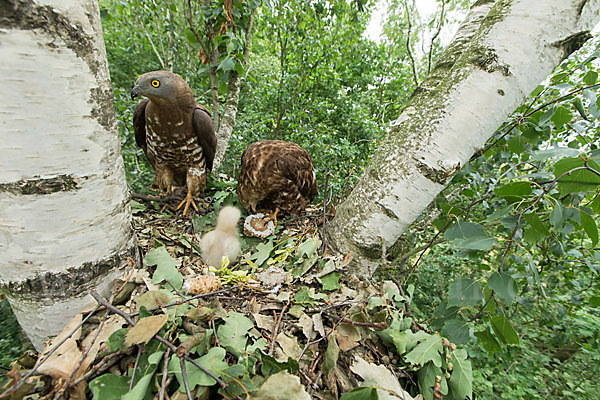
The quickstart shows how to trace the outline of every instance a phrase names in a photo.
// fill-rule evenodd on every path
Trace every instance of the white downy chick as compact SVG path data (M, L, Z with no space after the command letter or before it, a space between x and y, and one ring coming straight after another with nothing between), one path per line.
M215 229L205 234L200 241L200 246L203 259L207 264L217 268L221 268L221 260L223 256L227 256L232 263L236 260L240 253L240 245L237 224L241 214L238 208L230 206L226 206L220 210L218 217L217 224Z

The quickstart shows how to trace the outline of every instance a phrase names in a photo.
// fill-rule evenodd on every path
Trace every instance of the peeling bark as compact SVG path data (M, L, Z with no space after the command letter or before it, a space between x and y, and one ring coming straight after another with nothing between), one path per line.
M39 351L45 339L58 333L70 318L94 302L88 294L91 290L100 290L107 294L113 279L121 274L128 257L137 260L136 243L131 224L129 197L120 150L114 106L97 3L92 0L22 0L0 2L0 70L4 79L0 89L0 252L0 283L22 327Z
M382 250L393 247L407 228L444 187L451 178L490 137L506 118L559 63L589 38L589 32L600 19L600 0L548 0L541 8L526 0L482 1L475 3L453 40L430 75L414 93L407 107L390 129L356 187L343 204L338 207L336 216L328 228L328 241L338 252L354 254L353 266L361 276L375 271L381 262Z

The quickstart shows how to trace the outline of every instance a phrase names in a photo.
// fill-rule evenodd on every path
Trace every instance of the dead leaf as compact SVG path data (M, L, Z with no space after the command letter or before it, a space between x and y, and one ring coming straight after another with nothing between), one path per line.
M290 274L281 268L273 265L263 271L253 275L261 284L267 288L272 288L278 285L281 285L286 282L287 279Z
M266 316L256 313L251 314L254 318L256 322L256 324L258 328L268 330L269 332L273 330L274 324L274 317L270 316Z
M359 385L360 387L369 386L382 387L386 391L378 389L377 392L379 399L386 400L397 400L398 398L406 400L416 400L407 392L402 389L397 379L390 370L383 366L368 362L358 356L355 356L355 361L350 367L351 371L362 378L363 382ZM395 395L391 394L390 392L397 394Z
M277 355L276 359L281 362L287 361L287 357L291 357L296 360L301 354L301 349L295 336L290 337L284 332L280 332L276 339L276 343L281 347L281 353Z
M129 329L125 337L125 346L128 347L138 344L146 343L152 339L160 330L168 320L168 316L165 314L159 314L161 315L152 316L140 319L137 324Z
M291 374L285 370L283 370L267 378L262 385L259 390L253 393L250 398L253 400L274 400L278 399L295 400L310 400L311 398L300 381L299 377Z
M170 302L170 297L168 294L161 292L157 290L151 290L146 292L141 295L137 296L133 299L136 304L136 309L139 311L143 305L148 310L153 308L167 304Z
M323 337L325 337L326 336L323 323L322 316L319 312L318 314L314 314L312 317L313 325L313 329L317 332Z
M360 331L354 326L350 324L341 324L336 328L335 334L340 350L344 352L352 349L358 346L361 339Z
M302 328L302 331L305 336L309 341L312 340L315 335L315 332L313 328L313 320L309 316L304 313L303 313L299 319L299 324Z

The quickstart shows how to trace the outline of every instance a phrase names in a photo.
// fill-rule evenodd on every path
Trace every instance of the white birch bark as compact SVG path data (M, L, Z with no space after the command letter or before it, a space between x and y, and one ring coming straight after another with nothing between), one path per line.
M128 257L138 260L135 239L132 229L128 193L121 156L113 99L97 3L93 0L14 0L0 4L0 90L0 283L22 327L38 350L42 348L45 339L58 333L71 317L94 302L88 294L92 289L107 293L114 278L121 274Z
M336 216L327 229L328 243L339 252L353 254L353 265L361 276L375 271L382 261L382 249L392 247L399 237L444 187L451 178L490 137L501 124L558 64L590 37L589 32L599 20L600 0L500 0L476 2L464 21L451 44L428 78L415 92L408 106L389 130L351 195L338 207Z

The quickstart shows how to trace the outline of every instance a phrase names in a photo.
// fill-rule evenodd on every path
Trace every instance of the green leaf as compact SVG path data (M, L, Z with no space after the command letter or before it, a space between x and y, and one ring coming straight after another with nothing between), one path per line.
M486 350L491 354L501 351L501 347L494 335L490 331L488 327L485 330L477 332L474 335L479 339Z
M313 238L308 239L298 246L298 257L303 257L305 254L309 259L312 255L316 250L318 245L317 241Z
M146 209L146 206L143 204L136 201L132 199L130 202L131 212L133 214L135 214Z
M186 26L185 29L185 36L189 43L194 44L198 44L198 42L192 31L189 26Z
M126 350L124 343L126 335L128 331L127 328L121 328L112 333L109 338L108 343L110 350L114 352L118 350Z
M499 315L491 318L490 321L493 329L497 336L503 343L508 344L512 344L516 345L520 344L519 336L510 323L507 318L503 315Z
M512 304L513 301L518 294L518 290L516 282L511 276L503 272L495 272L489 277L488 281L488 285L491 289L505 300L508 304Z
M583 119L588 120L589 120L585 109L584 106L580 97L576 97L573 101L573 104L580 115Z
M195 361L218 377L222 377L222 372L230 366L224 361L226 354L225 348L217 347L213 347L206 354ZM185 361L187 379L191 391L197 386L212 386L216 384L216 381L190 362ZM174 373L180 385L180 391L185 392L181 369L180 358L174 354L168 362L168 373Z
M511 203L519 201L528 196L532 193L531 184L528 182L512 182L495 189L494 191L497 196L504 198Z
M591 70L587 72L582 79L585 84L588 85L594 85L597 81L598 77L598 73L596 71L592 70Z
M168 252L163 246L158 248L154 249L147 253L144 259L145 263L150 266L155 265L157 266L152 279L152 283L158 284L165 280L170 282L176 289L181 289L183 282L183 277L177 269L175 262Z
M589 304L593 307L600 307L600 296L594 296L589 299Z
M438 335L428 335L429 337L420 343L411 351L405 356L405 360L413 364L423 365L429 361L432 361L436 366L441 367L441 353L443 349L442 342L442 337Z
M478 282L468 278L458 278L449 285L448 296L448 307L457 306L475 306L480 304L482 300L482 291Z
M326 374L333 369L336 365L338 360L339 352L339 347L335 338L335 335L330 335L328 341L327 349L324 356L322 368L324 373Z
M334 271L326 275L319 279L319 280L322 285L323 290L328 291L332 291L341 288L341 286L339 283L339 279L340 279L342 275L338 272Z
M516 154L520 154L526 150L525 144L527 144L527 139L521 135L517 135L513 137L506 143L510 152Z
M541 221L537 213L533 212L533 213L526 214L524 215L524 219L529 223L534 230L545 236L549 235L550 233L548 229Z
M261 357L261 372L263 376L267 377L271 375L279 372L283 370L295 371L299 371L299 363L294 359L289 356L287 362L279 362L274 358L268 355L262 354Z
M573 119L573 115L567 107L560 105L556 110L551 119L554 124L556 128L560 129L564 127L565 124L569 123Z
M268 259L273 248L273 242L274 241L270 240L266 243L259 243L256 247L257 252L251 255L250 260L255 260L256 265L259 267Z
M120 400L121 396L129 392L129 379L125 376L118 376L108 373L94 379L89 382L89 387L93 397L93 400Z
M352 391L341 394L340 400L378 400L379 398L376 388L368 387L360 387L352 390Z
M578 156L580 152L578 149L574 149L567 147L558 147L553 149L541 150L535 151L530 159L532 161L541 161L549 159L555 157L559 158L570 157L574 157Z
M217 338L220 344L232 354L239 358L246 348L248 331L255 326L253 322L242 314L237 312L229 312L227 317L224 318L225 324L219 327L217 331Z
M326 299L327 295L320 293L315 293L315 288L309 288L303 285L294 296L295 303L302 304L315 305L319 300Z
M580 212L580 222L584 230L592 242L592 247L595 247L598 242L599 238L598 229L595 221L593 217L588 214L582 209Z
M554 209L553 210L550 215L550 221L556 231L560 231L562 227L564 220L564 208L561 202L557 201L557 202Z
M451 361L454 366L451 376L448 383L450 390L449 394L451 399L463 400L472 397L472 383L473 381L471 361L467 360L467 353L465 349L457 349L451 353L452 357Z
M552 105L540 116L539 121L539 125L541 126L546 125L547 122L551 119L554 114L556 110L556 106Z
M473 250L490 250L496 242L494 238L488 236L481 225L473 223L467 223L457 220L444 234L445 239L452 242L452 244L459 248Z
M458 345L465 344L469 342L469 331L468 326L466 322L461 320L452 319L447 321L446 321L441 331L442 335L448 338L454 343Z
M600 184L600 166L595 162L591 160L588 161L588 167L596 171L596 173L586 169L574 170L585 166L585 161L580 157L575 158L566 158L559 161L554 165L554 173L555 177L562 176L559 181L559 186L561 194L562 195L579 192L594 191Z
M145 368L139 368L135 376L141 376L130 391L121 397L122 400L143 400L145 397L158 364L164 352L160 351L150 355L154 357L147 357L148 362ZM141 361L139 365L143 364Z
M442 380L440 389L443 394L448 392L447 382L442 371L440 367L435 366L432 362L427 362L418 372L418 380L419 390L425 399L433 399L433 388L435 385L436 376L442 376Z
M226 72L234 70L237 61L230 56L227 56L226 58L222 60L217 69L224 70L222 71Z

